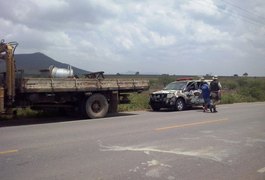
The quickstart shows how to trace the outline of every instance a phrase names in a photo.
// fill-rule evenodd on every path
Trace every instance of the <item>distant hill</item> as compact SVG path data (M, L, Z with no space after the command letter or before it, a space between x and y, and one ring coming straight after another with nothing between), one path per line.
M31 54L15 54L16 67L19 71L19 69L23 69L25 74L40 74L40 70L48 69L51 65L53 65L59 68L66 68L70 65L68 64L62 63L55 60L49 57L42 53L35 53ZM88 73L90 72L72 66L74 73L75 74L79 75ZM0 66L4 66L4 63L1 63ZM1 71L3 68L5 67L1 67Z

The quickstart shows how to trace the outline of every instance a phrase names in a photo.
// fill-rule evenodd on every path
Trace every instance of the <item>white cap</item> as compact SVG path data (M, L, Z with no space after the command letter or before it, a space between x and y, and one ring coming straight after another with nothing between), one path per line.
M216 76L215 74L212 79L215 80L219 79L218 78L217 74Z

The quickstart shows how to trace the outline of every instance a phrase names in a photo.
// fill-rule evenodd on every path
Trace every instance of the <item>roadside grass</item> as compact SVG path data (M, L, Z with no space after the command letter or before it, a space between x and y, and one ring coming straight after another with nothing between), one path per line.
M130 104L121 104L118 106L118 110L119 112L130 111L145 110L149 108L149 103L148 105L149 98L149 94L145 92L144 93L138 94L134 93L130 94L129 99L131 101Z
M230 103L251 102L265 101L265 79L263 78L237 78L233 79L224 79L223 82L221 81L223 88L223 92L222 101L220 101L224 104Z
M41 115L41 112L33 110L29 108L17 108L16 111L16 116L21 117L37 117Z
M16 108L14 109L14 113L15 117L22 118L30 118L47 117L51 117L65 115L67 114L68 116L67 112L63 112L58 109L42 110L34 110L29 107L25 108ZM7 119L9 118L4 118Z
M42 112L33 110L32 109L28 107L29 108L17 108L13 109L13 112L15 116L14 116L10 114L2 115L0 116L0 120L9 120L15 117L16 119L16 117L21 118L31 118L38 117L42 117L45 115Z

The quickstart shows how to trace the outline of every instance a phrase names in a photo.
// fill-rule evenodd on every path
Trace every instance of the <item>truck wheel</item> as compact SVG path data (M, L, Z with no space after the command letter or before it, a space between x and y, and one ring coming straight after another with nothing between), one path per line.
M185 109L185 103L183 99L177 99L176 104L176 109L177 111L181 111Z
M108 111L109 107L108 101L107 100L105 96L101 94L93 94L92 96L88 97L85 103L85 113L87 116L88 117L92 119L95 118L100 118L105 117Z

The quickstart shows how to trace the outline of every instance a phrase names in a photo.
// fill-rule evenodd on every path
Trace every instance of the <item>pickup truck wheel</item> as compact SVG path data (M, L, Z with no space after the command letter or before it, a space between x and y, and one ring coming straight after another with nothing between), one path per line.
M153 104L150 105L153 111L159 111L160 110L160 106L156 105L151 105Z
M177 99L176 104L176 109L177 111L181 111L185 109L185 103L183 99Z
M93 94L93 95L87 98L85 105L85 112L87 116L88 117L92 119L95 118L100 118L105 117L108 111L109 107L108 101L107 100L105 96L101 94Z

